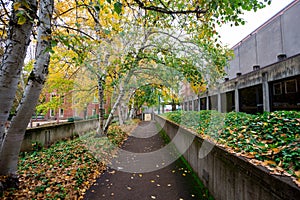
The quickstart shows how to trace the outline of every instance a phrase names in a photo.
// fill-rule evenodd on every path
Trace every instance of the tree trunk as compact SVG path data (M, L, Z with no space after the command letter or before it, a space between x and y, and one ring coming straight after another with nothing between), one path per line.
M122 108L121 102L120 104L119 102L118 109L119 121L119 125L123 125L124 123L124 117L123 119L124 113L122 112L124 112Z
M176 111L176 104L173 98L172 100L172 111Z
M11 18L9 23L8 36L6 43L5 51L2 57L2 61L0 67L0 153L2 148L3 142L5 135L5 125L10 113L15 97L22 68L26 54L27 48L30 42L30 38L33 24L33 20L36 18L37 4L36 0L29 0L25 2L27 2L30 8L29 10L24 6L22 6L18 9L24 9L27 13L32 19L30 20L26 16L26 22L21 25L17 23L19 18L17 15L18 11L13 9ZM20 1L13 1L12 4L13 4Z
M38 40L36 52L36 61L34 65L34 68L29 77L27 85L25 89L23 97L17 109L15 118L13 117L10 128L8 130L3 143L3 147L1 152L0 163L0 171L1 175L5 175L16 174L17 168L18 157L21 146L27 126L30 121L31 117L35 110L36 105L38 101L40 93L42 89L48 73L48 69L50 57L48 50L51 46L51 19L53 11L54 1L52 0L41 0L40 5L39 14L40 24L38 28Z
M104 131L104 134L106 134L111 123L113 119L113 115L118 107L120 102L123 97L125 93L124 89L122 87L119 93L118 97L115 103L114 104L113 108L112 108L107 120L106 121L103 131Z
M98 90L99 106L99 126L97 130L96 137L100 137L100 136L104 135L103 126L104 128L104 98L103 79L99 74L98 76Z
M106 121L103 131L104 131L104 134L106 134L111 123L113 119L113 115L118 107L125 94L125 90L122 85L127 86L128 83L133 74L133 71L130 71L127 76L126 76L124 81L120 83L120 89L118 97L115 103L114 104L113 108L112 108L107 120ZM123 116L118 116L121 117Z
M130 106L130 110L128 115L127 120L133 119L135 116L134 117L135 112L134 105L134 98L133 101L131 105Z

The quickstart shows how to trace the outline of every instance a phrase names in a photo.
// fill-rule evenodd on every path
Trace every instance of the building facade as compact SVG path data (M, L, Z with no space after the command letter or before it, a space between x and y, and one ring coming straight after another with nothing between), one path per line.
M232 48L235 56L233 60L229 61L229 66L225 68L227 75L218 87L213 88L209 87L206 93L199 96L192 95L186 96L182 106L185 110L215 109L221 112L228 112L232 111L252 113L260 113L264 111L287 110L300 110L300 22L300 0L294 1L241 41Z

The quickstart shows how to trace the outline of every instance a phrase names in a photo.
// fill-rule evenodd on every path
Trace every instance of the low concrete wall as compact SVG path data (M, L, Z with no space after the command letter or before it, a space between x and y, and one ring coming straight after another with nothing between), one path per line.
M271 175L266 168L253 165L243 158L230 153L223 149L199 137L190 131L182 128L175 124L159 116L155 115L155 119L170 137L180 151L204 184L216 200L294 200L298 200L300 196L300 188L288 177ZM175 143L173 138L183 134L187 135L183 137L180 136L180 143L176 138ZM183 153L182 149L188 149Z
M24 138L23 143L22 141L21 151L30 151L32 148L32 142L37 142L41 143L44 147L46 147L60 140L92 130L97 128L97 124L98 120L96 119L92 119L94 120L86 120L82 121L70 122L54 125L47 126L43 126L35 128L27 129Z

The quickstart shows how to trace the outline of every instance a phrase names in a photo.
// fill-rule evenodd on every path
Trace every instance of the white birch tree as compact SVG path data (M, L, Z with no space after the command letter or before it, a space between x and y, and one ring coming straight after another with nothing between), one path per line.
M3 134L4 136L1 143L0 162L0 171L1 175L10 175L12 176L16 174L17 168L18 157L20 149L27 126L35 109L42 88L47 76L50 57L49 51L51 48L51 21L54 4L54 0L41 0L39 3L38 24L37 33L38 31L37 39L37 43L34 68L30 75L21 101L13 118L9 127L7 127L7 131ZM13 101L15 91L8 91L4 89L8 86L17 86L19 77L15 75L13 77L8 70L9 64L13 65L17 62L20 66L15 70L20 74L26 53L26 48L29 43L29 40L32 29L32 21L35 17L37 13L32 13L33 17L32 18L28 18L24 24L29 23L31 27L28 27L28 34L26 34L26 40L21 47L14 43L9 45L11 49L6 51L11 53L14 57L9 59L4 55L4 61L1 67L1 73L4 74L0 77L1 85L0 96L3 97L8 96L4 101L0 100L1 111L5 113L9 112L11 105L7 105L7 102ZM25 5L29 12L33 12L31 9L37 7L36 2L33 2L32 6L28 7ZM24 37L24 32L22 32L17 40L18 41ZM2 122L8 118L3 115ZM23 51L19 54L18 54L21 48ZM3 109L4 104L8 108ZM15 7L13 12L15 12L16 4L15 2ZM9 95L4 94L9 92ZM16 26L20 26L17 23Z
M7 122L14 100L21 74L24 61L26 54L27 48L29 44L34 20L36 18L37 2L36 0L20 1L12 1L12 5L10 17L9 25L7 25L8 33L7 39L5 43L4 52L1 58L0 67L0 152L3 146L3 142L5 135L5 128L7 128Z

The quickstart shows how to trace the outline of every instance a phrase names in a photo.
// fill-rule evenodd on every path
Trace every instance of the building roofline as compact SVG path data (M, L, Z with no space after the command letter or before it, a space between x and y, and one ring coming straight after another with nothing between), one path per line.
M269 19L257 28L244 38L232 47L230 48L233 49L234 49L239 46L245 41L251 37L251 36L255 34L264 27L271 23L273 21L278 17L282 15L288 10L299 2L300 0L296 0L292 2L281 10L276 14Z

